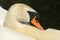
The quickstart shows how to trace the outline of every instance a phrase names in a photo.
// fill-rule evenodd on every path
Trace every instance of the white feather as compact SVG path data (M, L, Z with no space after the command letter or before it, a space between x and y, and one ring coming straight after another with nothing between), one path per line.
M0 5L0 25L3 25L5 19L6 13L7 15L7 10L3 9Z
M33 38L28 36L17 32L9 29L5 27L4 27L3 23L4 24L5 17L7 13L7 10L6 10L1 7L0 8L0 40L36 40Z

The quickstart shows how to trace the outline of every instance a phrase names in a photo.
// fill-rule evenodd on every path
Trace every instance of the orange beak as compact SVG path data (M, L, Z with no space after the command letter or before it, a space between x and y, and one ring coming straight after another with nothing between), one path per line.
M35 25L38 29L43 30L44 30L42 26L41 26L39 22L40 21L36 22L37 20L36 19L36 15L31 21L32 24Z

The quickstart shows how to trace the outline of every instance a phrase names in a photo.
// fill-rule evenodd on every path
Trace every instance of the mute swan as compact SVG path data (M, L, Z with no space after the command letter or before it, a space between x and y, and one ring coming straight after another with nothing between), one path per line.
M52 29L49 29L49 30L43 30L43 27L39 24L38 20L37 20L38 23L37 23L37 25L35 25L36 24L35 18L39 17L37 15L34 15L34 14L37 14L37 12L34 10L32 8L25 4L19 3L13 5L13 6L10 7L8 14L6 15L6 18L5 18L5 23L4 23L5 26L8 27L9 29L11 29L20 33L25 34L27 35L30 36L36 39L36 40L60 40L60 31L54 30L54 29L52 30ZM32 24L34 24L35 26L30 25L29 22L32 22ZM41 30L39 30L40 28ZM37 26L35 27L35 26ZM36 28L36 27L38 27ZM33 18L32 17L33 17ZM32 20L32 21L31 21ZM34 23L35 22L35 23ZM38 25L38 26L37 25Z
M0 40L36 40L33 38L28 36L17 32L7 28L8 27L4 27L3 22L4 24L5 17L8 11L6 10L1 7L0 8Z

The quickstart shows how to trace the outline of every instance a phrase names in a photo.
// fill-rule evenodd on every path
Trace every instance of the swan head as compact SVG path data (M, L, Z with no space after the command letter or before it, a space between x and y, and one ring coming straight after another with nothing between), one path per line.
M10 8L8 13L10 13L8 15L18 20L18 22L22 23L23 24L28 24L33 25L41 30L43 30L43 28L40 24L39 22L39 18L40 18L38 13L32 8L29 6L25 4L20 3L16 3L18 4L13 4L15 5L11 6L11 8Z

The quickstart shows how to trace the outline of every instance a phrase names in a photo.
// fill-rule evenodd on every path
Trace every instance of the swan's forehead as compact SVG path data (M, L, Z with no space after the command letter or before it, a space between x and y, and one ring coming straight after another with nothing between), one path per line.
M34 9L29 6L24 4L17 5L19 6L18 10L19 8L18 12L19 11L21 15L19 16L24 17L22 18L29 22L30 21L32 21L30 20L34 17L32 16L37 16L38 18L38 15L36 15L37 13Z
M25 10L29 10L35 12L36 12L34 9L29 6L25 4L20 3L19 5L19 3L14 5L19 6L19 8L24 8Z
M34 17L36 16L38 21L39 19L39 15L34 9L29 6L25 4L22 4L18 5L22 8L19 9L23 10L23 15L25 15L24 18L25 16L25 20L26 18L29 23L33 18ZM22 11L21 10L21 12L22 12Z

